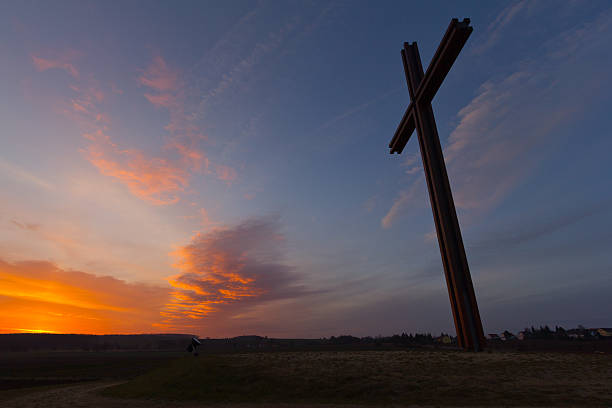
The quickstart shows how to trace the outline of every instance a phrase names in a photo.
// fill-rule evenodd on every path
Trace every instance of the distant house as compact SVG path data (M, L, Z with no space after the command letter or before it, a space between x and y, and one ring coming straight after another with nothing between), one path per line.
M600 328L598 329L597 330L597 334L602 337L607 337L612 338L612 328Z
M504 331L500 336L501 340L503 341L516 339L516 336L512 333L508 331Z
M450 344L452 343L452 339L447 335L443 335L438 337L437 337L433 340L437 343L446 344Z
M517 336L518 340L522 341L526 339L527 337L525 332L524 331L520 331L522 332L519 332Z
M499 335L495 334L488 334L487 337L489 340L494 341L500 341L501 339Z

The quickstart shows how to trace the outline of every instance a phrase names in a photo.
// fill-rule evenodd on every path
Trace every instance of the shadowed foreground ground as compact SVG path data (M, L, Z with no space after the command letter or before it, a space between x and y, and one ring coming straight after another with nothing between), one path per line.
M612 406L612 354L516 353L483 353L475 354L447 351L374 351L348 352L292 352L204 355L197 358L185 356L169 361L162 366L126 382L106 380L44 389L20 390L19 394L0 402L3 407L113 407L150 408L165 407L188 408L199 406L228 407L274 406L279 407L307 407L322 403L329 407L342 404L358 405L429 406L451 405L456 406L490 405L497 406L528 406L532 405L559 406Z
M559 354L479 353L416 351L365 351L361 352L333 352L261 353L203 356L199 358L182 358L163 369L153 371L127 383L106 389L102 394L115 397L154 398L172 400L194 400L211 403L216 402L277 402L351 404L449 405L612 405L612 355L592 354Z

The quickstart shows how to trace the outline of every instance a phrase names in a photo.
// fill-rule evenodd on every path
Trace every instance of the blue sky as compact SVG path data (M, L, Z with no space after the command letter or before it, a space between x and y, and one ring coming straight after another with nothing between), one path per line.
M402 155L389 155L387 145L409 101L399 52L404 41L417 41L424 66L428 64L451 18L469 17L475 30L432 102L486 333L532 325L609 326L612 297L610 147L612 9L606 1L414 2L235 2L122 2L4 2L0 7L0 79L4 97L0 99L0 182L3 206L0 215L0 259L5 287L0 290L0 304L15 311L0 318L1 331L141 332L184 331L212 337L253 333L272 336L372 335L414 331L455 332L416 137L410 140ZM70 283L77 272L80 284Z

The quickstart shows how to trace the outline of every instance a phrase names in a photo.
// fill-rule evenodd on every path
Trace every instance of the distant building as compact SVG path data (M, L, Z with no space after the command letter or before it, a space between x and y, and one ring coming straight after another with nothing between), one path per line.
M517 336L518 340L522 341L526 339L526 333L524 331L520 331L522 332L519 332Z
M496 341L500 341L501 339L499 335L495 334L488 334L487 337L489 340Z
M597 330L597 334L602 337L608 337L612 338L612 328L600 328L598 329Z
M434 340L436 343L445 344L450 344L452 343L452 339L447 335L441 335L443 336L436 337Z

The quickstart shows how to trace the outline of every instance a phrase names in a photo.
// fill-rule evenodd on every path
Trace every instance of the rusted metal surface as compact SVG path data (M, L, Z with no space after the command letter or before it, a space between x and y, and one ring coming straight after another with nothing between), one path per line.
M461 23L456 19L452 19L446 32L434 55L423 80L411 95L412 100L403 117L389 145L390 153L401 153L415 129L414 118L414 101L417 100L431 102L431 101L442 83L467 40L473 29L469 24L469 19L464 19ZM402 59L404 60L403 55L405 50L402 50ZM416 99L412 95L416 93Z
M405 43L401 54L411 101L389 146L392 152L401 153L412 133L416 128L434 218L459 345L467 350L481 351L485 344L485 339L455 208L432 108L431 101L446 76L472 31L468 18L460 22L453 18L425 74L424 73L416 43Z

